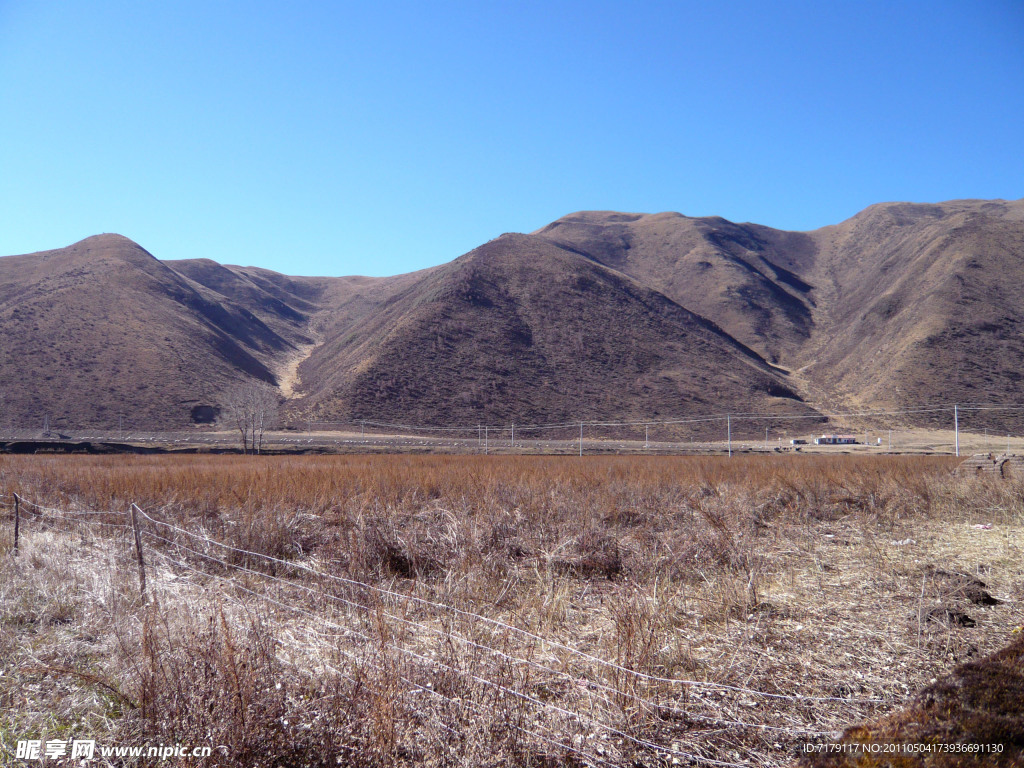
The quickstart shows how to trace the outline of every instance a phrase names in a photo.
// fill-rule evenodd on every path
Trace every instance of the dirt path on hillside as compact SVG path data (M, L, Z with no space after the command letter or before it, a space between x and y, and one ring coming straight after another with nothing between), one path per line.
M300 377L298 371L299 366L309 357L320 342L316 342L306 345L301 345L287 358L281 363L275 372L280 390L287 399L297 399L303 397L304 393L295 394L300 384Z

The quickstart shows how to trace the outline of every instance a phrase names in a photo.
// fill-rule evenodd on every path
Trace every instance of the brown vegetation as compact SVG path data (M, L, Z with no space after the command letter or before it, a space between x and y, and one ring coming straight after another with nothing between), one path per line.
M467 426L475 423L560 422L582 419L665 417L748 411L807 416L816 413L800 401L783 374L725 332L656 291L589 258L531 235L504 235L428 275L312 355L301 371L309 394L293 407L317 418L349 421L363 419ZM321 376L307 374L319 361Z
M450 425L639 419L752 411L781 416L861 409L900 409L938 403L1018 403L1024 394L1018 363L1024 353L1020 323L1024 308L1019 271L1024 246L1024 201L961 200L932 205L878 204L837 225L802 234L710 217L586 212L569 215L533 233L503 235L443 266L390 278L305 278L199 260L159 262L134 243L113 234L90 238L65 249L0 259L0 341L6 426L38 427L48 414L54 427L117 426L122 415L131 429L179 427L201 419L238 376L277 383L289 397L287 420L361 420ZM1021 433L1024 415L986 410L970 412L970 429ZM947 413L917 411L900 419L902 426L949 427Z
M1024 758L1024 638L1018 630L1018 638L1007 647L985 658L960 665L950 674L930 684L916 696L909 707L880 721L848 728L834 745L837 751L818 753L805 758L801 763L808 768L965 768L972 766L1019 766Z
M1018 484L954 479L951 459L821 457L663 458L477 457L46 457L0 456L0 487L63 512L23 508L21 554L11 558L9 514L0 521L0 751L21 739L78 734L110 743L224 744L204 765L658 765L706 760L780 766L850 724L895 711L918 689L954 665L999 649L1022 622L1024 493ZM97 524L123 525L129 501L141 505L150 601L141 604L128 535ZM974 627L947 620L935 609L970 615Z
M138 245L120 235L100 235L61 249L0 259L0 371L4 381L0 428L41 428L45 417L54 428L117 427L122 421L128 429L182 427L196 419L197 410L217 407L224 392L240 379L275 384L282 365L320 332L322 303L329 303L333 316L344 322L376 305L361 295L373 288L358 278L290 278L264 270L221 266L207 259L162 263Z

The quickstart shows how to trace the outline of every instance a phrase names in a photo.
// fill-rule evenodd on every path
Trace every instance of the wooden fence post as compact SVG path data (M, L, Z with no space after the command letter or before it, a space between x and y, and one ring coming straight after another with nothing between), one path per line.
M144 603L146 600L146 578L141 539L136 512L136 506L133 502L130 507L130 515L134 536L139 570L140 590Z
M14 493L14 536L13 553L16 558L19 552L19 535L20 513L20 498L17 493Z

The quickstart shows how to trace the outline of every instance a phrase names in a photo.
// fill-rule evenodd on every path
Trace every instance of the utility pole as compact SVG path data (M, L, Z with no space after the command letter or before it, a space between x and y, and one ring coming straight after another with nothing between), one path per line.
M727 435L728 455L731 459L732 454L731 439L731 414L727 414Z
M579 450L579 456L582 457L583 453L583 423L581 420L580 427Z
M484 425L484 450L485 456L488 452L488 426Z
M954 414L955 436L955 454L958 458L960 456L959 439L958 414L958 405L954 404Z
M892 431L890 428L888 431L888 451L891 452L892 450Z
M645 450L649 448L649 425L645 425L645 444L644 446Z
M514 447L514 423L512 423L511 426L511 447L515 448Z
M768 441L769 429L767 426L765 429L765 451L769 450L769 443Z

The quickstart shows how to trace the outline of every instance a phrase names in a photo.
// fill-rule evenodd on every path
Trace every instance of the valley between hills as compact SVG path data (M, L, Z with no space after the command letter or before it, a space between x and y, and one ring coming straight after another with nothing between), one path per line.
M162 261L126 237L104 233L55 251L0 257L0 373L3 377L3 428L33 428L47 420L56 427L112 427L128 419L134 428L177 429L207 419L238 380L261 381L280 389L286 422L376 420L445 425L660 419L727 413L760 413L784 419L857 409L908 410L927 404L1023 402L1024 201L962 200L935 204L886 203L872 206L844 222L809 232L789 232L712 217L591 211L568 215L530 234L505 234L444 265L396 277L299 277L201 259ZM904 418L910 426L947 428L946 417L922 412ZM1008 415L977 416L977 426L1005 427Z

